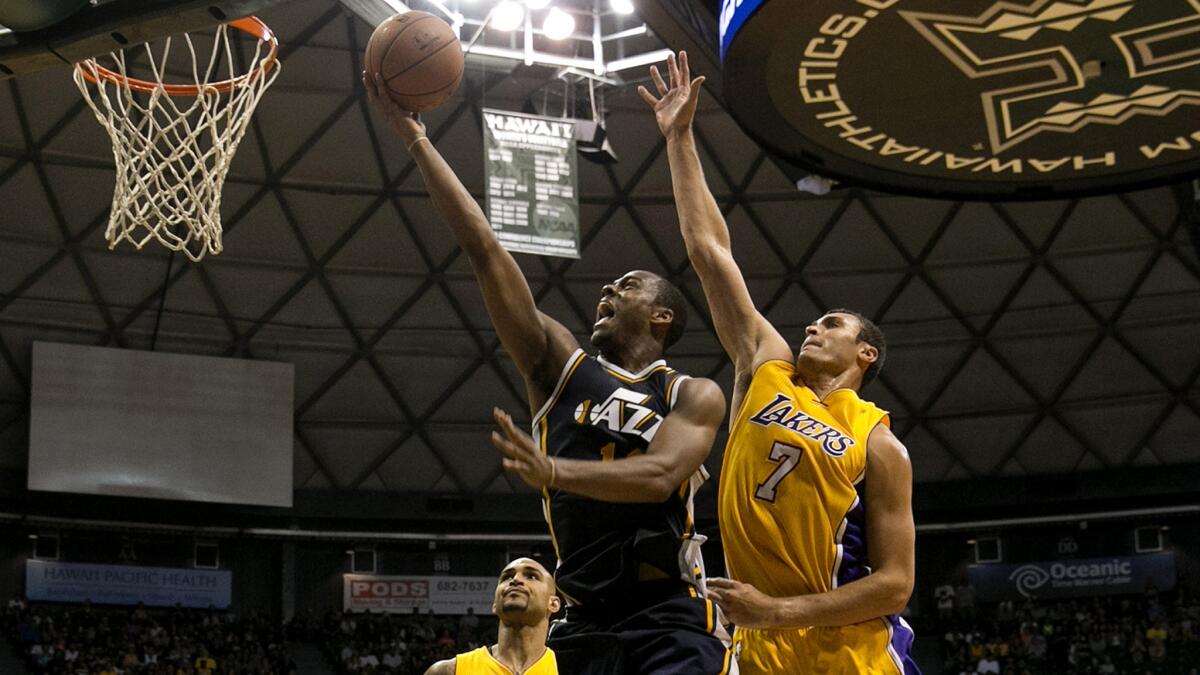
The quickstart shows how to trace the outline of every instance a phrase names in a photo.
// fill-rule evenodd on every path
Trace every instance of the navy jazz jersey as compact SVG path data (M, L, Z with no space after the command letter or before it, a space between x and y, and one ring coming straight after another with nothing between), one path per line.
M619 595L640 581L676 579L684 586L703 591L703 567L698 550L704 538L694 533L692 495L708 476L702 467L663 503L619 503L605 502L549 488L543 492L545 514L558 558L556 582L569 605L585 605L599 598ZM553 457L593 461L613 461L645 452L674 404L687 377L658 360L636 374L578 350L569 359L552 394L533 420L533 434L543 451Z

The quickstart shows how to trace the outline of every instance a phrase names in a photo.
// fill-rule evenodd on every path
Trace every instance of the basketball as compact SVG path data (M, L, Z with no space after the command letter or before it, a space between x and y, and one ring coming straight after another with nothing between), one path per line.
M410 11L388 18L376 28L370 38L365 55L367 73L381 75L385 92L401 107L412 112L421 112L433 109L450 97L459 85L464 71L464 56L458 39L449 25L438 17L424 11Z

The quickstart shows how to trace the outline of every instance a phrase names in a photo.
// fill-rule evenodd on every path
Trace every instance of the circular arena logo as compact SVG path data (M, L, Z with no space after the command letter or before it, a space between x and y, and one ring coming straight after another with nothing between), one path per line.
M1024 565L1014 570L1009 576L1009 580L1013 582L1017 591L1024 597L1034 597L1034 592L1043 586L1050 580L1051 576L1048 572L1038 565Z
M787 0L725 0L721 21L726 97L736 118L759 142L821 174L898 191L949 197L1000 198L1052 198L1163 182L1200 171L1200 10L1200 0L828 0L816 3Z

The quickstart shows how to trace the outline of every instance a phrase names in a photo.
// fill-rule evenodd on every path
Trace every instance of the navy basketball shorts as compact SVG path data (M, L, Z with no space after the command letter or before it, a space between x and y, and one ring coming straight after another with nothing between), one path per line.
M705 599L684 595L661 600L645 607L636 607L636 596L602 611L581 607L568 607L565 619L554 622L547 643L556 653L560 675L725 675L730 671L732 654L716 633L723 630L717 623L715 605Z

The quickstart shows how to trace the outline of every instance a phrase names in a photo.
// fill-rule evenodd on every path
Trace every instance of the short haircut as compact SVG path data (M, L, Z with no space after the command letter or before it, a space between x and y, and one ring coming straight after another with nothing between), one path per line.
M664 351L669 348L680 339L685 330L688 318L687 302L680 289L663 277L657 275L657 291L655 299L655 304L666 308L672 311L672 321L664 340Z
M868 367L864 373L862 385L864 387L876 379L883 366L886 359L887 349L886 337L876 324L857 311L843 308L829 310L826 314L839 313L854 316L860 323L860 331L856 338L860 342L864 342L876 348L879 357Z

